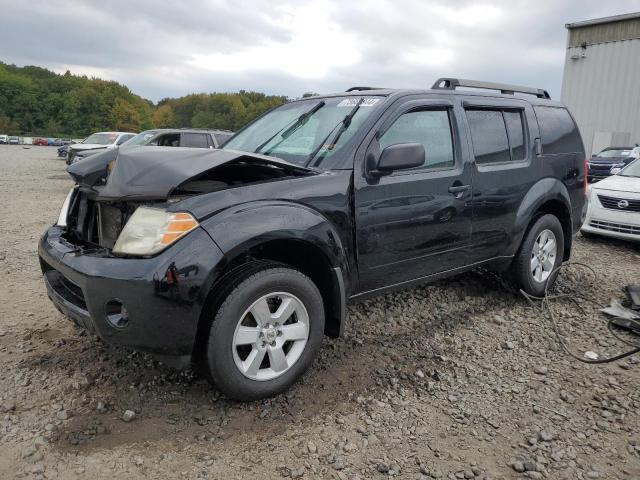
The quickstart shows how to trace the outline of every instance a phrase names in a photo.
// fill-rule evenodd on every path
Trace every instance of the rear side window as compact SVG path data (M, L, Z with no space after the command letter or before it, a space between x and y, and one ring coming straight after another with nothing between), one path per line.
M576 125L568 112L565 108L557 107L539 107L533 107L539 123L543 154L547 155L552 154L574 153L583 152L583 147L580 135Z
M525 160L526 154L524 124L521 110L479 109L468 109L466 113L471 133L475 159L477 164L488 164L512 162Z
M207 140L208 134L192 133L183 133L182 138L181 147L204 148L209 148L208 138Z
M525 141L524 128L521 111L504 111L503 114L508 135L511 152L511 160L516 161L525 160Z
M434 110L427 110L411 111L400 116L383 135L380 140L380 149L382 150L390 145L404 143L421 143L425 149L425 163L416 169L433 168L445 168L455 166L452 134L449 113L446 109L436 109Z
M511 160L508 139L505 125L501 111L497 110L467 110L467 116L472 138L475 159L477 164L500 163L508 162Z

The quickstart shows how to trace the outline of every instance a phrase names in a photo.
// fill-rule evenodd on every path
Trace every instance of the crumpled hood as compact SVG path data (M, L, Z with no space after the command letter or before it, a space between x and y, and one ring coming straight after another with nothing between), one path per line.
M313 172L314 170L298 166L274 157L238 151L226 150L147 146L115 149L89 157L70 166L67 170L77 183L85 186L94 187L97 180L103 177L111 161L116 160L104 186L97 188L98 192L97 200L122 200L126 199L153 200L166 199L175 188L187 181L223 164L245 158L257 160L276 165Z

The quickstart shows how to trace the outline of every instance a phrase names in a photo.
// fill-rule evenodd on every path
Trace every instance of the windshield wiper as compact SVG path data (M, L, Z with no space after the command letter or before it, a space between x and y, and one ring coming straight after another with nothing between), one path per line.
M264 142L259 145L254 151L254 153L258 153L275 138L280 135L282 136L282 140L269 149L265 154L266 155L282 142L282 141L290 136L293 132L306 123L309 118L321 108L325 105L325 101L321 101L306 112L300 115L291 125L287 124Z
M341 127L336 133L328 148L323 153L314 164L315 167L322 161L327 150L330 150L334 148L342 135L349 127L355 115L364 101L364 97L361 97L353 108L337 125L332 128L328 134L311 153L306 161L305 166L309 166L312 161L316 156L332 135L335 129Z

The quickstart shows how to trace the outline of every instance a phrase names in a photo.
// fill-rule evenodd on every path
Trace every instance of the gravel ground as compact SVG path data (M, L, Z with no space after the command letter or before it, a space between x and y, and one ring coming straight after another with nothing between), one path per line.
M186 478L190 479L299 478L475 478L640 479L640 356L601 366L584 365L563 354L548 321L517 294L504 289L492 275L474 272L432 285L387 296L350 307L345 337L334 341L327 339L313 368L289 392L271 400L242 404L226 400L193 372L177 372L141 354L113 348L73 327L48 301L40 275L36 251L37 238L55 218L71 183L52 147L0 147L0 265L6 287L0 290L0 478ZM577 239L573 257L598 269L597 286L588 287L575 269L562 275L562 283L578 286L602 303L622 296L620 286L640 280L640 248L619 242ZM607 356L626 349L608 334L603 321L589 306L583 315L569 301L553 304L562 330L579 356L589 349Z

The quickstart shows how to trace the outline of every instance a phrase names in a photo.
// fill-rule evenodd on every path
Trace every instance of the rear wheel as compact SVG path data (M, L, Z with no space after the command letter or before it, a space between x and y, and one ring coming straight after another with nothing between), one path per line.
M537 296L543 296L546 286L552 286L557 276L557 268L561 265L564 251L564 236L562 226L558 218L549 213L538 218L531 227L525 236L512 266L512 272L516 281L525 292Z
M307 276L292 268L277 266L267 266L263 269L237 278L235 285L218 309L210 329L205 360L207 373L215 385L229 397L246 401L272 396L285 390L300 377L312 362L320 346L324 330L324 308L321 295L314 283Z

